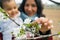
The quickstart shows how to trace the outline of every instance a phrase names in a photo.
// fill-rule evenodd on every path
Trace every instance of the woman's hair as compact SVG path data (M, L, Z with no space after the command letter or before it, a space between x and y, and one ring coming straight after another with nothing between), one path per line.
M37 13L38 17L43 16L45 15L42 14L43 8L43 4L42 6L41 0L35 0L35 2L37 5ZM27 0L23 0L22 4L20 5L19 10L20 11L25 13L24 7Z
M3 8L3 3L5 2L9 2L13 0L0 0L0 7Z

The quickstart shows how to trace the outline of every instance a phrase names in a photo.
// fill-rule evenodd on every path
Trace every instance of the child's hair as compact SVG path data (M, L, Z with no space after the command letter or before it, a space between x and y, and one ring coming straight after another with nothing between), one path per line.
M0 7L3 8L3 3L5 2L9 2L13 0L0 0Z

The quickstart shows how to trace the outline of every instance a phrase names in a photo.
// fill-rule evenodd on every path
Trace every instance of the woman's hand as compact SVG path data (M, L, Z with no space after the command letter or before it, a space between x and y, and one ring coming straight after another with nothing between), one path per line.
M42 17L39 18L38 17L35 21L40 24L41 24L41 26L40 31L44 33L45 32L51 29L52 29L53 25L52 22L53 21L46 18Z

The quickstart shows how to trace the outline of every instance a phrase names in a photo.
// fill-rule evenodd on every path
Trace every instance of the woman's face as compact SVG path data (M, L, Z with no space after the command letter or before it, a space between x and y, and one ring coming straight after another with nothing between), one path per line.
M35 0L27 0L25 4L24 9L28 16L33 16L37 11L37 6L35 2Z

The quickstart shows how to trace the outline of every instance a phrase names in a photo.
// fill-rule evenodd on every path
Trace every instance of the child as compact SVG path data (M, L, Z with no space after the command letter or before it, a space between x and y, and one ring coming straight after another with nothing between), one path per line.
M15 2L15 0L1 0L1 4L0 2L1 6L0 4L1 8L2 8L6 11L7 15L11 18L9 18L5 21L2 21L2 23L0 23L0 27L2 31L1 31L3 35L3 40L12 40L12 34L11 33L14 28L16 28L21 27L19 25L21 25L23 22L19 16L20 16L20 11L19 13L18 8ZM14 23L13 21L14 19ZM20 24L18 25L16 24ZM0 18L0 20L1 20L1 19ZM12 19L12 20L11 21L11 19Z

